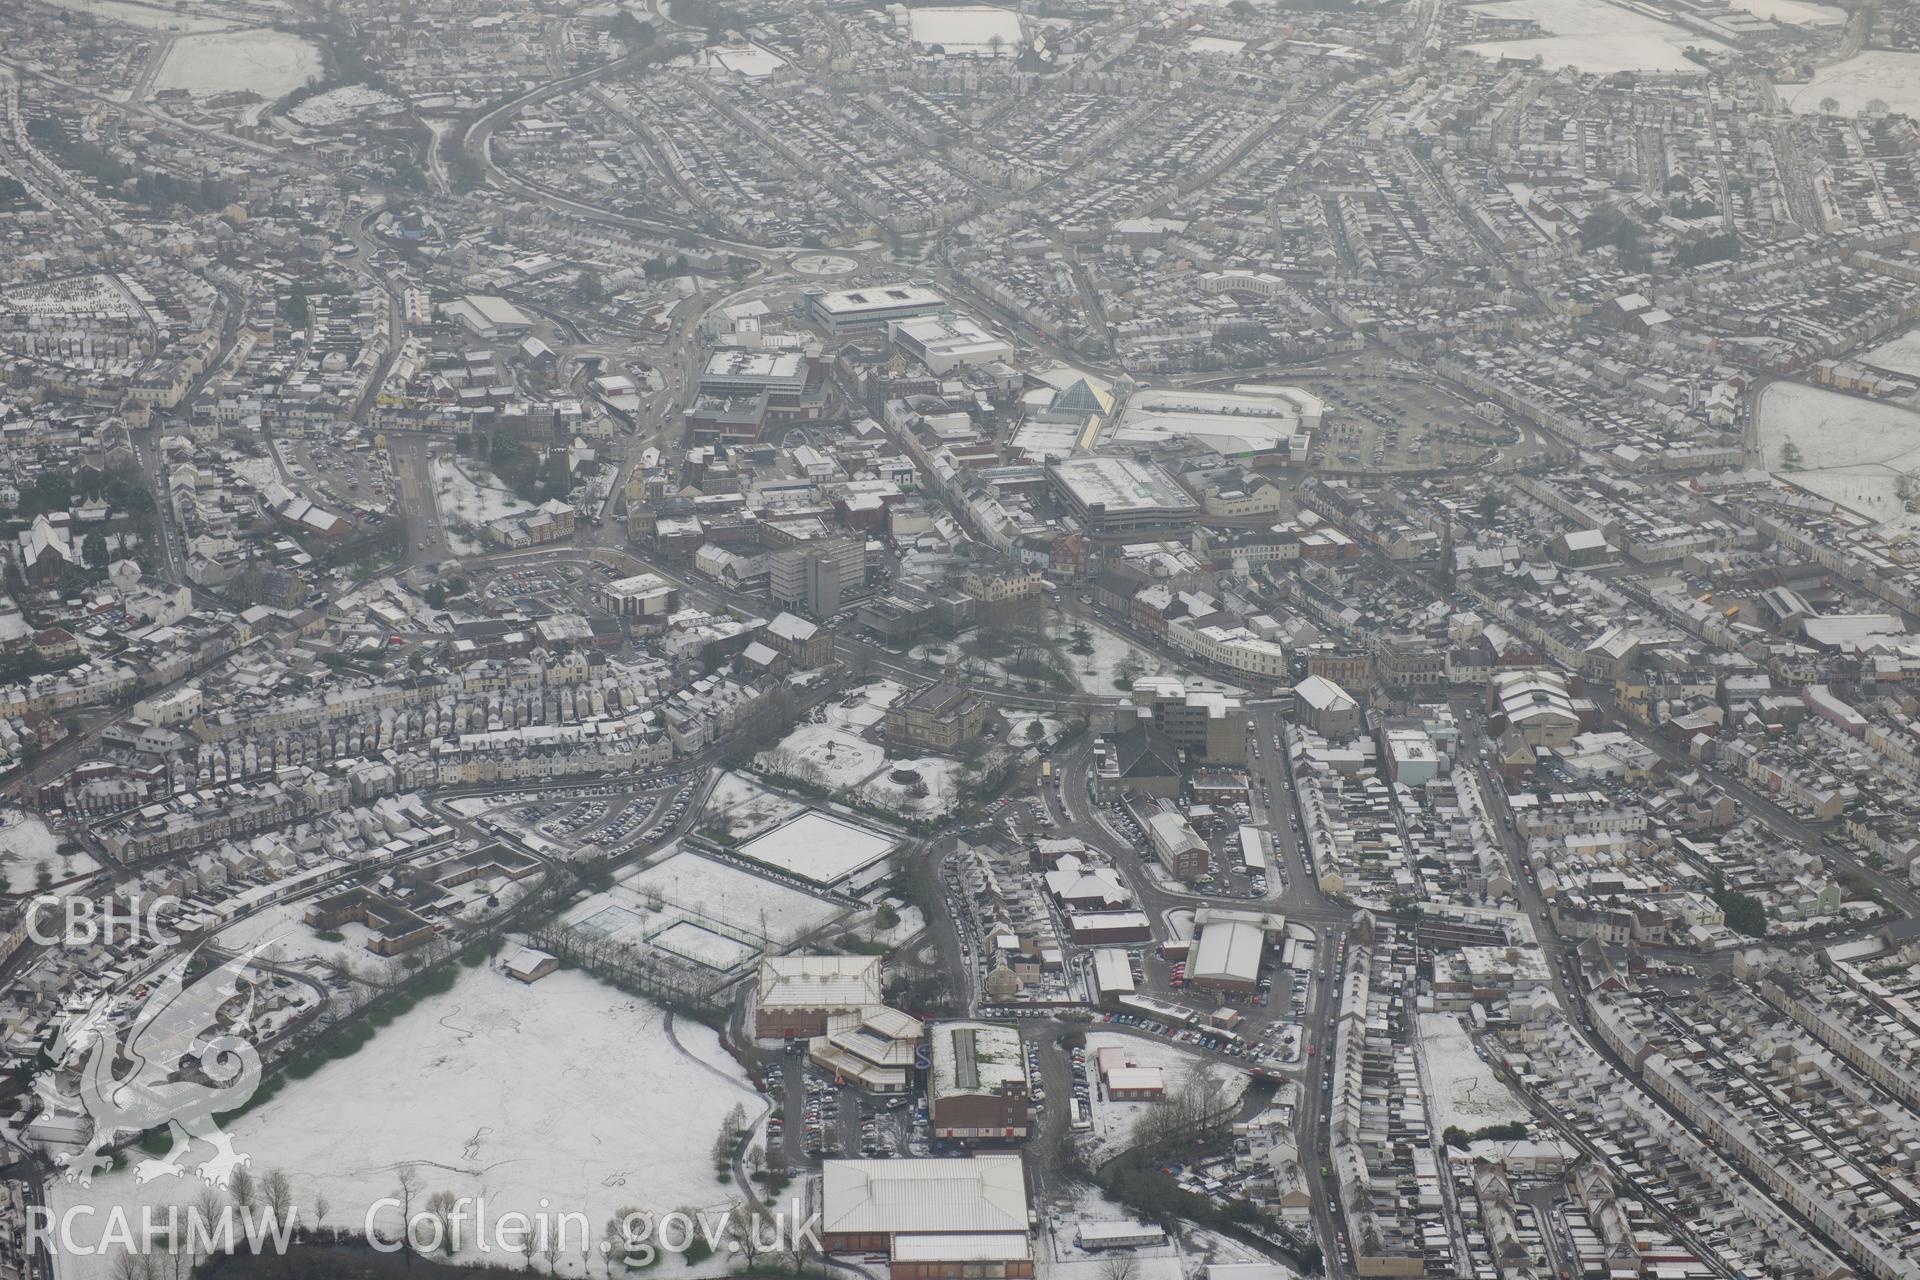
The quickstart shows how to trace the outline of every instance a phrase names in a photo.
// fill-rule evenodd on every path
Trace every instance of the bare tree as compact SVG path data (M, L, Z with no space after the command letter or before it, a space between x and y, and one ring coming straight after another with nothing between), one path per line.
M260 1192L258 1184L249 1169L243 1164L233 1170L229 1184L229 1188L235 1205L247 1214L251 1215L260 1203Z
M130 1251L119 1254L115 1259L112 1272L113 1280L159 1280L154 1267L154 1260L151 1256Z
M1137 1259L1131 1255L1117 1254L1103 1260L1099 1273L1101 1280L1135 1280L1139 1270Z
M213 1239L217 1226L221 1222L227 1207L225 1195L219 1187L210 1183L201 1187L190 1207L190 1215L198 1219L208 1239ZM226 1247L231 1248L230 1238L223 1242Z
M608 1261L608 1271L611 1276L616 1264L624 1264L633 1248L638 1242L629 1238L628 1223L639 1223L641 1211L633 1207L622 1207L608 1219L603 1232L604 1247L603 1251Z
M420 1180L416 1167L409 1163L403 1163L397 1169L398 1186L393 1195L400 1201L402 1218L400 1238L402 1255L410 1267L413 1254L410 1227L413 1217L413 1202L420 1189Z
M458 1225L453 1216L459 1204L459 1197L452 1191L442 1190L433 1193L426 1201L425 1210L439 1226L441 1247L449 1255L456 1253L460 1246Z
M728 1235L739 1256L745 1263L747 1272L754 1272L761 1249L755 1227L764 1209L750 1198L740 1203L736 1211L730 1214Z
M294 1210L292 1184L283 1170L276 1168L267 1173L262 1185L262 1194L267 1207L273 1215L275 1223L283 1225L289 1223Z

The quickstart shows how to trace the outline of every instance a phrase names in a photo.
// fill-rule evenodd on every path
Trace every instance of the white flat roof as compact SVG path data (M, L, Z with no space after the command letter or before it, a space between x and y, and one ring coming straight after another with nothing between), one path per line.
M631 597L672 588L664 579L652 573L642 573L610 582L605 585L604 590L611 595L618 597Z
M854 315L906 307L927 307L944 305L945 297L933 289L910 284L891 284L828 293L814 297L814 303L820 309L834 315Z
M882 964L879 956L840 956L796 955L762 958L758 978L758 997L763 1008L862 1008L880 1001Z
M969 1158L940 1157L864 1160L826 1160L821 1180L822 1233L874 1234L1004 1233L1025 1236L1028 1224L1028 1208L1021 1156L994 1152Z
M997 1232L993 1233L915 1233L894 1235L890 1256L896 1262L983 1262L1027 1259L1031 1254L1030 1238L1023 1232Z
M765 379L792 379L802 374L802 356L793 352L776 352L727 348L712 351L705 366L705 374L710 377L754 378Z

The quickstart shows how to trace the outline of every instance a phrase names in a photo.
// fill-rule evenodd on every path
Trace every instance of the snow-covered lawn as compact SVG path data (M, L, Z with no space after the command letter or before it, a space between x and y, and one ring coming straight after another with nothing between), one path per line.
M925 920L919 908L888 897L883 904L892 907L897 916L897 923L891 928L881 928L877 920L877 908L856 930L859 935L873 942L896 948L915 936L925 927Z
M954 803L967 768L960 761L936 756L888 761L884 748L831 724L802 724L793 729L780 743L756 756L755 765L763 770L846 793L895 812L917 816L946 812ZM920 782L892 780L895 770L913 770Z
M1048 636L1060 642L1062 655L1081 691L1111 696L1120 691L1122 678L1162 673L1165 664L1158 656L1140 648L1118 633L1096 623L1054 613L1049 615ZM1091 654L1074 653L1076 643L1091 649ZM1084 643L1079 637L1084 628Z
M4 874L8 891L14 893L32 893L43 868L55 882L100 870L98 861L75 844L69 853L58 853L59 839L39 817L20 809L0 808L0 874Z
M432 458L431 475L437 505L443 525L458 523L478 528L492 521L533 510L535 506L518 498L478 462L443 454ZM460 554L476 554L485 549L476 538L461 536L449 528L449 542Z
M701 825L719 824L724 826L727 837L737 839L759 832L799 812L805 807L799 802L764 789L751 779L729 771L717 780L702 815Z
M761 753L755 760L759 767L840 791L853 789L866 780L885 763L883 748L830 725L802 724L793 729L777 746Z
M16 602L9 596L0 593L0 642L11 642L24 639L33 634L34 629L28 621Z
M752 934L763 934L777 944L786 945L840 917L843 907L730 865L681 850L653 866L627 874L609 891L592 899L644 912L649 895L657 895L667 906L693 911Z
M1173 1096L1187 1086L1197 1066L1222 1085L1221 1106L1239 1101L1251 1079L1245 1072L1189 1052L1172 1043L1158 1039L1098 1031L1087 1036L1086 1053L1089 1077L1095 1083L1090 1095L1093 1146L1104 1157L1124 1149L1139 1118L1155 1104L1150 1101L1116 1101L1105 1098L1104 1084L1098 1080L1098 1050L1110 1047L1120 1048L1134 1066L1162 1068L1166 1093Z
M1920 465L1920 414L1900 407L1800 383L1778 382L1764 390L1759 412L1758 431L1764 465L1782 478L1878 521L1901 516L1904 505L1898 491L1899 475ZM1789 441L1800 450L1799 470L1784 465L1782 453Z
M885 712L905 691L904 686L896 681L884 679L849 691L844 700L853 700L853 706L842 706L843 699L836 699L823 707L822 711L827 723L857 733L880 723L884 718Z
M447 807L464 817L473 817L497 808L506 807L502 798L497 796L474 796L457 798L443 802Z
M1106 1197L1097 1187L1078 1183L1064 1192L1051 1196L1040 1206L1044 1224L1035 1252L1036 1274L1041 1280L1104 1280L1115 1273L1112 1265L1117 1255L1133 1264L1127 1280L1181 1280L1184 1275L1179 1244L1175 1238L1156 1248L1123 1251L1081 1249L1076 1240L1081 1225L1139 1222L1138 1215Z
M363 924L349 923L337 930L339 941L322 938L301 920L312 899L274 904L219 932L214 944L224 950L237 952L259 947L258 958L292 967L345 968L357 976L385 981L403 975L397 961L379 956L365 947L372 934Z
M1892 111L1920 116L1920 53L1876 49L1863 52L1839 63L1819 67L1807 83L1777 85L1778 94L1783 104L1807 113L1818 111L1820 101L1830 96L1838 102L1841 113L1857 113L1874 99L1884 100Z
M155 90L177 88L201 95L250 90L271 101L319 77L323 67L318 47L297 35L271 30L249 30L190 35L180 38L167 54L154 83Z
M329 1063L226 1126L257 1177L277 1168L290 1177L303 1222L312 1221L317 1195L326 1196L329 1223L355 1231L396 1187L402 1164L418 1171L421 1200L438 1191L484 1198L490 1219L507 1212L583 1212L596 1244L606 1220L622 1207L716 1206L732 1198L716 1180L710 1150L728 1111L738 1103L756 1115L757 1098L707 1027L681 1019L669 1035L660 1010L571 969L527 986L487 967L463 971L455 987L402 1015L353 1055ZM105 1205L189 1204L203 1184L191 1175L139 1184L125 1169L84 1188L57 1181L48 1195L56 1214L75 1204L97 1206L97 1216L76 1218L75 1237L91 1242L103 1228ZM113 1258L69 1259L62 1280L100 1280L113 1274ZM581 1275L577 1224L562 1263L563 1274ZM375 1216L390 1231L400 1215L388 1208ZM479 1258L470 1238L459 1257ZM513 1266L496 1244L490 1258Z
M1466 47L1489 57L1540 57L1544 68L1552 70L1570 65L1586 72L1608 74L1623 70L1673 71L1706 70L1682 56L1688 46L1717 53L1726 46L1686 28L1604 0L1502 0L1498 3L1471 6L1474 11L1498 19L1531 19L1549 34L1543 38L1493 41Z
M966 770L964 763L945 757L930 756L911 759L890 761L860 789L860 796L874 804L906 814L939 814L953 807ZM918 783L893 781L895 771L910 771L918 775Z
M1121 680L1171 672L1167 661L1138 646L1119 633L1099 623L1047 609L1042 626L1045 646L1029 646L1035 658L1070 679L1077 691L1112 696L1122 690ZM979 644L982 632L976 628L951 641L932 641L913 647L908 654L914 661L946 666L953 678L1023 686L1030 677L1010 671L1008 664L1018 655L1016 650L990 657L968 651Z
M1055 740L1065 728L1061 721L1049 717L1015 715L1009 718L1006 741L1015 746L1025 746L1031 743L1041 743ZM1038 734L1033 733L1035 724L1039 726Z
M1456 1013L1431 1012L1418 1014L1419 1051L1423 1066L1430 1130L1438 1135L1454 1125L1470 1133L1490 1125L1531 1119L1531 1113L1480 1057Z

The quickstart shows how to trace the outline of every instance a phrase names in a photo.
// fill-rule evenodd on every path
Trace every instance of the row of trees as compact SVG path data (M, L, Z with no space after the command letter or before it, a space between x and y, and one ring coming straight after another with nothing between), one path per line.
M278 1167L257 1178L245 1164L234 1169L226 1190L208 1183L185 1208L175 1233L142 1242L140 1247L115 1254L112 1267L113 1280L188 1280L214 1257L247 1251L250 1239L267 1239L285 1232L290 1238L308 1238L319 1229L331 1206L324 1192L316 1192L311 1207L312 1221L302 1223L302 1208L296 1201L292 1179ZM186 1225L197 1220L196 1228Z
M237 200L238 186L212 172L183 177L159 170L148 170L125 162L100 145L69 133L54 115L30 117L26 131L38 147L65 167L108 188L131 203L159 208L181 206L197 211L220 210Z

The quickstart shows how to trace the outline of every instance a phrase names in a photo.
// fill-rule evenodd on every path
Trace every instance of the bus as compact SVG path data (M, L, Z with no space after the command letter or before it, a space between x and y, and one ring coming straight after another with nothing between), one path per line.
M1069 1126L1072 1131L1082 1132L1090 1130L1092 1126L1086 1101L1079 1097L1074 1097L1070 1104L1070 1117Z

